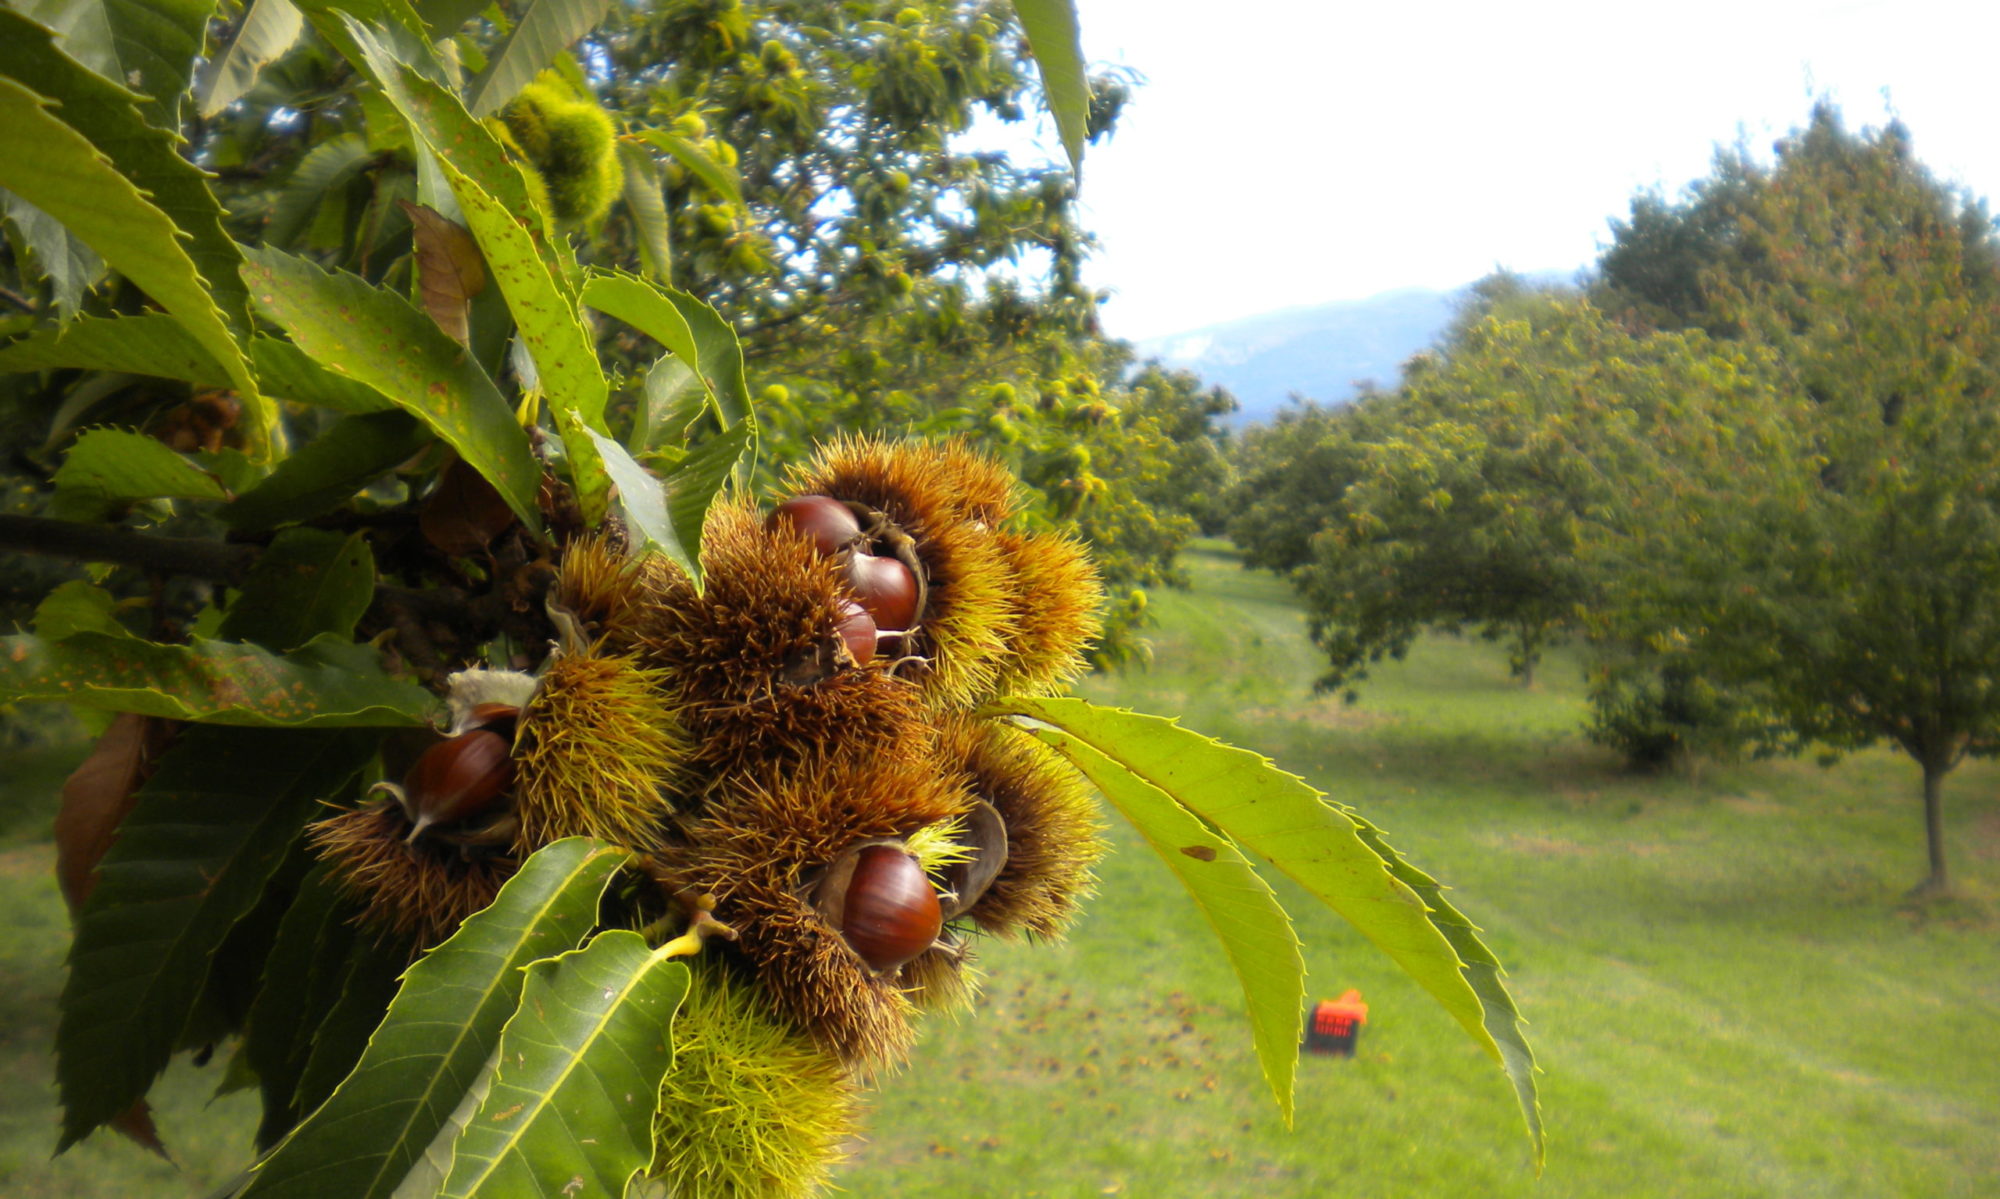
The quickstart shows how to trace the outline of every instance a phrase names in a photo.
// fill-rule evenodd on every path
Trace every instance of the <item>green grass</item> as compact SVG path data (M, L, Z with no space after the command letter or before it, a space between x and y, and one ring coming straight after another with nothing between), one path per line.
M1508 966L1542 1062L1549 1168L1537 1183L1504 1079L1433 1002L1332 916L1280 885L1306 943L1311 996L1361 987L1372 1009L1355 1061L1309 1057L1301 1063L1296 1129L1284 1129L1253 1062L1235 984L1221 953L1164 868L1123 830L1085 921L1066 945L990 948L988 997L976 1015L933 1031L908 1069L882 1087L869 1139L843 1177L855 1194L1227 1196L1935 1196L1993 1194L2000 1167L2000 967L1994 895L2000 868L2000 770L1964 767L1950 784L1952 850L1963 902L1910 911L1898 899L1925 869L1915 768L1888 753L1860 755L1829 771L1798 761L1710 768L1699 781L1634 777L1576 733L1584 706L1575 662L1550 662L1532 693L1507 677L1502 652L1481 643L1432 638L1376 672L1354 708L1307 695L1317 665L1288 589L1211 546L1193 556L1193 593L1160 595L1155 670L1087 685L1088 699L1181 716L1188 725L1261 750L1385 827L1398 846L1446 882Z
M1859 755L1828 771L1800 761L1712 767L1698 779L1633 777L1576 733L1583 704L1574 661L1549 662L1532 692L1506 677L1502 653L1484 644L1432 638L1376 672L1353 709L1307 695L1317 665L1286 587L1210 546L1193 555L1194 591L1159 594L1156 669L1088 684L1087 698L1182 716L1190 726L1260 749L1382 825L1411 858L1445 880L1507 964L1541 1058L1550 1157L1538 1183L1504 1078L1439 1007L1338 921L1279 883L1306 943L1312 997L1359 986L1372 1006L1357 1058L1301 1061L1296 1129L1285 1130L1254 1062L1234 980L1214 939L1164 868L1122 828L1084 921L1065 945L984 946L988 988L977 1013L933 1026L913 1063L881 1085L867 1135L840 1180L854 1196L1773 1196L1993 1195L2000 1166L2000 767L1972 763L1948 784L1952 862L1964 899L1917 910L1899 899L1924 870L1915 768L1888 753ZM13 928L0 951L0 1194L32 1196L199 1195L247 1158L252 1101L239 1095L202 1107L220 1069L177 1066L163 1085L161 1124L181 1171L103 1135L48 1163L55 1117L48 1055L65 929L41 832L52 758L33 786L13 761L0 776L0 892Z

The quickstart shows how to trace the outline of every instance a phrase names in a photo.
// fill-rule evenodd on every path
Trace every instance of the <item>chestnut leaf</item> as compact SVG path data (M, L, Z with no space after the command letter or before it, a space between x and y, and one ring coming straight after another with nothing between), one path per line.
M627 929L599 934L584 948L530 964L520 1004L501 1036L497 1069L489 1094L455 1146L452 1170L440 1195L455 1199L573 1192L623 1196L629 1181L653 1159L653 1121L662 1081L672 1060L670 1025L691 980L686 966Z
M609 879L629 856L622 850L581 837L554 842L532 855L489 907L468 919L453 936L412 966L351 1075L262 1165L241 1199L301 1199L334 1192L352 1199L385 1199L407 1184L428 1195L438 1192L450 1155L427 1153L441 1133L454 1141L464 1122L454 1128L447 1116L464 1101L499 1044L503 1027L515 1010L529 963L576 946L597 920L599 899Z
M364 731L189 729L163 758L101 864L98 881L78 919L57 1034L58 1078L65 1110L61 1149L124 1112L164 1068L200 995L209 959L238 919L253 909L305 822L323 801L340 795L375 751L376 736Z
M1009 697L987 704L985 714L1026 718L1031 732L1066 752L1089 774L1085 759L1060 742L1080 742L1169 795L1210 829L1268 862L1344 918L1423 986L1498 1063L1515 1089L1539 1170L1544 1146L1533 1055L1496 958L1477 938L1475 927L1442 897L1439 885L1386 844L1380 830L1259 755L1182 728L1173 719L1096 706L1078 699ZM1035 725L1052 726L1064 735L1058 739ZM1184 855L1168 852L1170 865Z

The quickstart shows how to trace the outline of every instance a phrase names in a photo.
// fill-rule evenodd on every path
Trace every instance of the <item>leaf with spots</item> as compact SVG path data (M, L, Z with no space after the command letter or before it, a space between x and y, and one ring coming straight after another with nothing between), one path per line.
M368 386L426 424L488 480L529 528L541 527L537 502L541 471L510 405L470 355L403 297L346 272L327 273L307 260L268 248L248 248L245 272L257 307L285 330L299 349L329 371Z
M347 32L361 52L355 65L371 77L417 139L499 203L500 207L515 216L549 272L566 292L573 292L571 277L577 268L572 250L552 238L549 219L521 167L513 160L491 130L470 115L460 98L397 56L374 30L345 17Z
M539 386L561 431L585 520L594 525L603 518L611 482L589 432L607 433L603 415L609 390L593 342L580 317L576 302L538 255L531 232L516 215L442 153L437 159L514 320L519 338L532 358Z
M586 948L530 964L520 1004L501 1035L498 1069L487 1097L455 1145L453 1167L441 1194L457 1199L529 1195L624 1195L628 1182L652 1160L654 1116L662 1079L671 1062L670 1023L689 985L688 969L629 930L600 933Z
M271 396L324 407L340 412L356 415L394 411L398 406L383 394L366 384L333 372L293 343L272 336L257 336L251 341L250 355L261 386Z
M135 637L85 631L56 640L26 633L0 638L0 703L56 701L99 710L133 712L182 720L249 727L386 727L424 724L437 708L435 697L419 685L387 676L374 649L333 636L320 636L284 656L259 647L195 637L186 645L159 644Z

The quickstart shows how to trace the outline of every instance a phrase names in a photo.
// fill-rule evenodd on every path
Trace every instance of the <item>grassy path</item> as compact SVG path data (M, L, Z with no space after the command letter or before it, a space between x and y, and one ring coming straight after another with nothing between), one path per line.
M1924 868L1914 769L1889 754L1860 755L1829 771L1796 761L1713 768L1698 780L1631 777L1575 733L1584 707L1574 661L1549 662L1532 692L1507 678L1502 653L1481 643L1430 639L1368 681L1355 708L1308 695L1318 664L1286 587L1210 546L1193 555L1194 590L1159 594L1156 669L1087 685L1089 699L1182 716L1190 726L1260 749L1377 821L1412 858L1447 881L1509 967L1543 1063L1550 1167L1536 1183L1503 1078L1434 1004L1342 925L1281 881L1281 897L1301 923L1314 997L1360 986L1373 1008L1357 1059L1302 1062L1297 1128L1284 1130L1253 1062L1238 995L1222 953L1169 874L1123 831L1083 924L1063 946L987 946L988 989L977 1014L934 1026L910 1068L882 1083L869 1137L841 1178L853 1196L1432 1197L1989 1196L2000 1186L2000 767L1969 765L1947 787L1954 869L1968 897L1950 907L1911 912L1897 898ZM162 1123L183 1171L102 1137L48 1163L55 1121L48 1056L64 931L35 795L47 793L24 761L0 778L0 894L11 928L0 948L0 1195L198 1196L247 1155L252 1102L240 1095L203 1107L218 1070L177 1066L165 1084Z

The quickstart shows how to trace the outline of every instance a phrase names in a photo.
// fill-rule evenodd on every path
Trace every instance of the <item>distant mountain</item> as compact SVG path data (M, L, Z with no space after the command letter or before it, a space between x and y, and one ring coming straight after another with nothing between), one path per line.
M1446 291L1410 287L1362 299L1286 309L1136 343L1141 360L1156 357L1169 366L1193 370L1207 383L1226 386L1242 405L1231 421L1239 425L1267 420L1295 392L1325 403L1346 402L1356 394L1356 385L1367 380L1391 388L1399 378L1401 365L1413 354L1432 345L1451 320L1465 288ZM1559 283L1571 277L1569 272L1542 272L1528 276L1538 282Z

